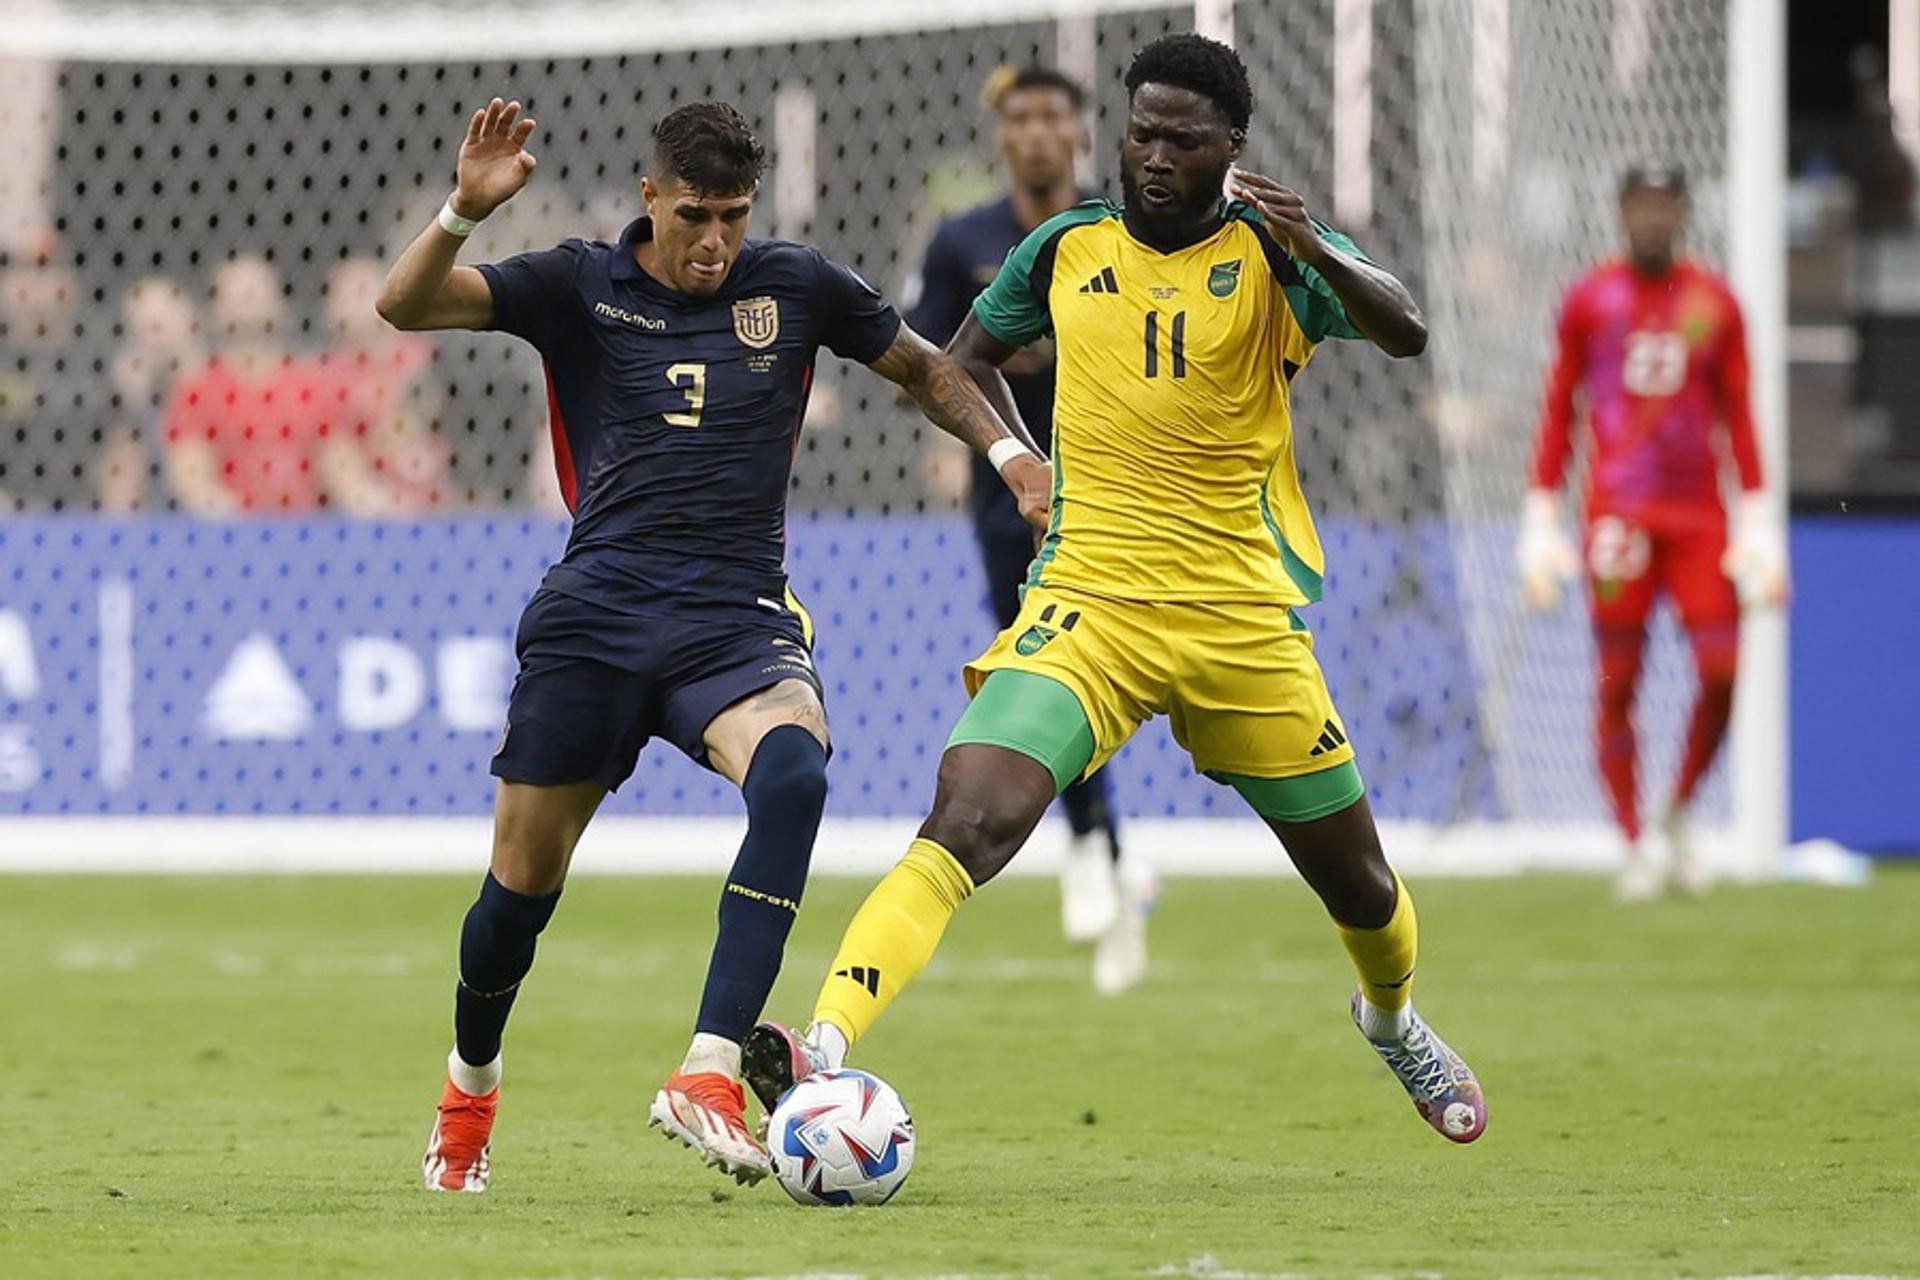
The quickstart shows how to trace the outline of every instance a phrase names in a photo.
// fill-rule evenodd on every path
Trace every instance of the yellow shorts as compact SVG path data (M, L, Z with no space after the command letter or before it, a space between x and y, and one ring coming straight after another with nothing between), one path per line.
M1070 689L1084 709L1094 736L1094 753L1082 777L1097 771L1151 715L1169 715L1174 735L1201 773L1289 779L1330 769L1353 760L1353 750L1313 653L1313 638L1283 605L1134 602L1118 600L1063 587L1029 587L1016 620L963 674L971 696L995 670L1017 670L1051 678Z

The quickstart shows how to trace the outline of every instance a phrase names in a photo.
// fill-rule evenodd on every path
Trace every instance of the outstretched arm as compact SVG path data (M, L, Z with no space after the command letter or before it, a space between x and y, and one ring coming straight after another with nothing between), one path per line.
M1229 176L1229 191L1259 209L1268 227L1300 264L1313 268L1332 289L1354 326L1381 350L1395 357L1417 356L1425 350L1428 334L1421 312L1405 285L1390 273L1325 242L1314 227L1302 196L1272 179L1237 168Z
M493 295L483 275L472 267L455 267L455 259L472 227L526 185L536 165L535 157L525 149L536 122L520 116L521 104L494 99L471 117L459 152L456 189L447 203L455 218L467 222L465 230L453 230L437 216L413 241L391 268L376 309L390 324L402 330L482 329L494 320Z
M1557 328L1557 352L1545 393L1516 552L1523 588L1529 603L1541 609L1557 603L1563 585L1580 573L1580 553L1562 526L1558 494L1571 453L1576 394L1584 378L1586 341L1577 291L1564 302Z
M970 315L956 336L953 353L942 352L904 323L887 351L869 365L874 372L901 387L934 425L991 459L1014 496L1022 516L1038 529L1046 527L1051 489L1051 471L1022 422L996 364L1012 351L1004 348L998 359L984 358L985 377L958 354L971 331L979 328ZM987 389L997 382L997 396ZM981 333L987 343L995 341Z

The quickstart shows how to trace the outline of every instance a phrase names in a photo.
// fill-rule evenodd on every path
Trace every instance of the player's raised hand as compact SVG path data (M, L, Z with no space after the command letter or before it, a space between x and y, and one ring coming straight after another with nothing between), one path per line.
M525 186L536 167L536 158L525 148L537 124L531 117L523 117L521 103L494 98L487 106L476 111L470 119L458 156L456 190L452 197L455 212L463 217L481 220Z
M1004 481L1013 495L1020 514L1035 530L1044 531L1049 526L1052 488L1052 469L1047 462L1033 454L1023 454L1008 461L1001 474Z
M1253 206L1260 212L1269 229L1297 260L1310 264L1316 262L1324 255L1325 249L1310 219L1304 199L1296 192L1271 178L1235 167L1229 170L1227 185L1228 194Z

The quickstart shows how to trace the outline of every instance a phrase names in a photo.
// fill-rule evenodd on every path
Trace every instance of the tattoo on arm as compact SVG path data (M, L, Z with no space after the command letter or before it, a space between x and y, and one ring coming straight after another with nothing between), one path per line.
M1004 395L1004 402L996 405L982 388L981 375L971 364L941 351L904 325L891 348L870 366L875 372L902 387L932 423L981 454L995 442L1011 434L1039 453L1012 403L1011 394L997 368L989 364L984 367Z

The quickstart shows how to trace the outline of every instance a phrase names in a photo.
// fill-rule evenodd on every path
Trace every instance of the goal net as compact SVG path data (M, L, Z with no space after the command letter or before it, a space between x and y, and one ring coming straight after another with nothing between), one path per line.
M1297 451L1328 549L1328 593L1310 620L1380 816L1440 865L1587 865L1611 852L1591 757L1591 647L1578 604L1533 616L1518 603L1510 552L1556 299L1568 281L1615 244L1613 185L1624 162L1651 154L1680 160L1696 184L1693 247L1714 262L1726 253L1727 37L1720 4L1366 0L1166 5L1029 0L741 5L720 23L668 4L322 6L185 0L161 6L40 2L20 6L0 36L10 89L0 111L17 152L0 178L0 502L0 811L53 861L212 857L470 865L480 845L421 838L434 821L466 838L487 815L518 608L564 543L537 356L497 334L395 339L372 318L370 289L447 193L462 121L490 96L519 97L540 122L534 183L474 236L463 260L486 261L576 235L611 238L634 216L649 124L681 102L723 97L753 120L773 157L755 234L806 239L905 302L937 221L998 192L993 126L981 89L1000 67L1058 65L1090 88L1088 188L1115 194L1127 58L1153 36L1198 27L1232 39L1250 66L1257 102L1245 163L1280 178L1410 284L1433 326L1427 359L1395 362L1356 343L1322 352L1296 393ZM837 746L823 864L891 853L927 803L944 735L964 702L956 669L991 638L982 573L951 457L874 376L823 356L796 463L789 536L792 583L813 611ZM303 442L274 516L220 512L219 481L182 465L178 399L238 333L297 368L344 380L372 406L351 436ZM1116 802L1167 867L1279 861L1232 794L1197 777L1162 726L1151 726L1112 765ZM732 788L657 744L603 813L647 825L625 848L641 865L668 865L740 813ZM1650 802L1664 795L1692 678L1684 648L1664 619L1652 644L1639 717ZM1724 818L1727 787L1714 781L1703 807ZM256 404L259 433L285 428Z

